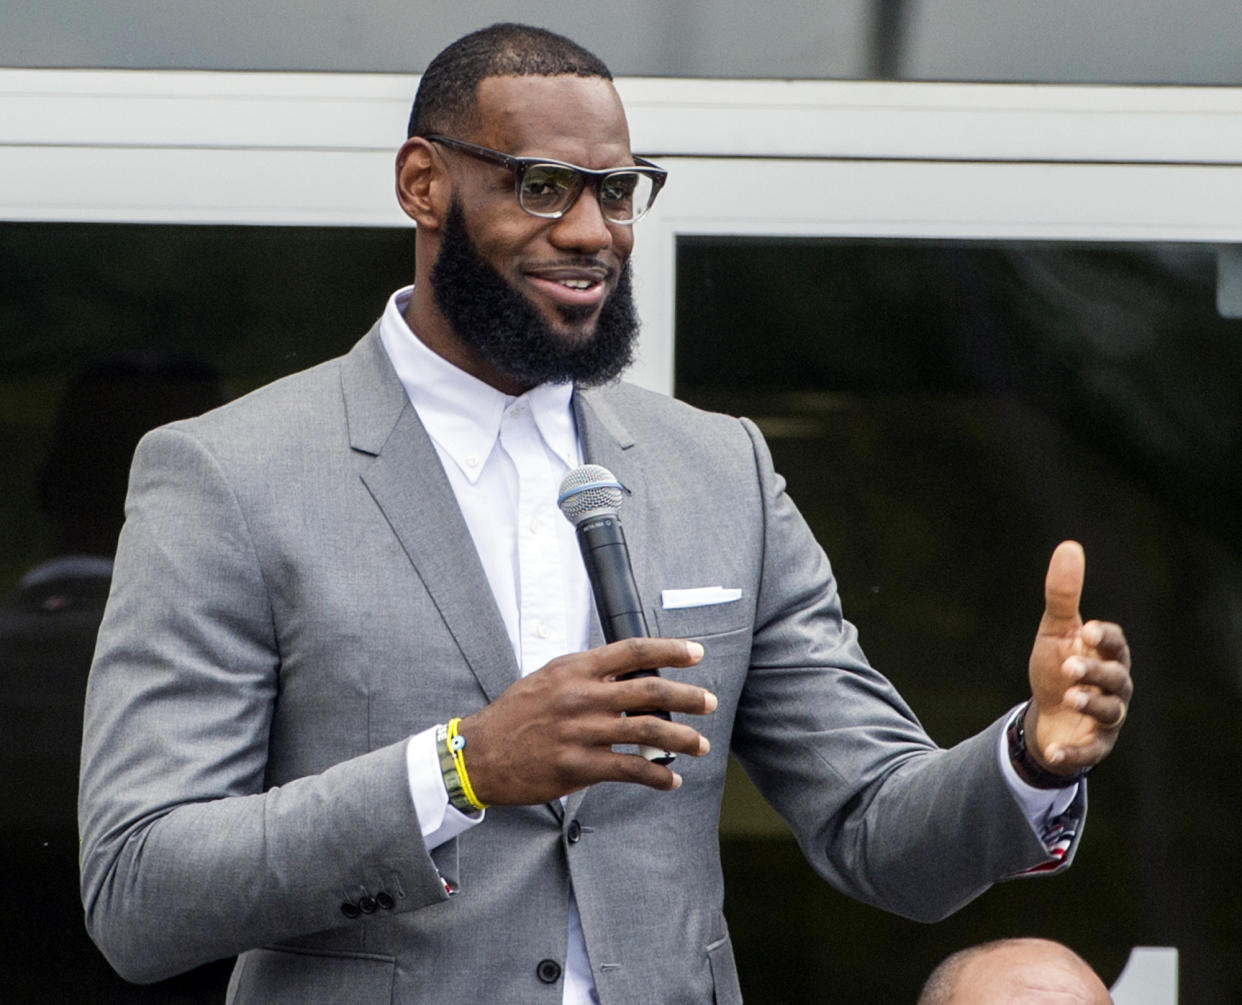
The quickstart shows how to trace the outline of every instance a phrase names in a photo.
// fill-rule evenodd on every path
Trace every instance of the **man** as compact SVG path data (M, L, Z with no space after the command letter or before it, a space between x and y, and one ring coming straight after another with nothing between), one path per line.
M962 950L945 959L930 975L916 1005L1108 1005L1112 1000L1105 985L1087 963L1065 946L1049 940L1030 938L1017 938L996 941Z
M396 166L397 199L417 225L415 280L350 354L148 438L136 455L114 586L90 682L81 796L83 891L89 927L121 972L142 981L239 951L232 1001L735 1002L741 1000L722 905L716 825L730 744L825 877L854 896L918 918L942 917L1001 877L1068 862L1085 798L1077 776L1111 749L1132 691L1121 629L1078 617L1082 550L1064 544L1049 569L1049 604L1031 656L1032 700L1005 740L1007 717L956 749L938 751L890 685L868 666L840 609L830 567L787 497L756 428L612 381L628 361L636 325L627 285L634 223L658 193L664 172L632 156L624 113L605 66L566 38L503 24L455 42L426 69ZM655 638L602 646L572 528L554 509L558 482L582 461L607 467L626 488L624 520ZM645 760L631 743L680 754L672 767ZM622 713L667 708L672 720ZM663 677L620 679L655 666Z

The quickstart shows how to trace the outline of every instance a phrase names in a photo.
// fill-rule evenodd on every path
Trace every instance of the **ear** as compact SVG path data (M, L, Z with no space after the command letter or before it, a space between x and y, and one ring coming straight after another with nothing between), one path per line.
M421 137L414 137L407 140L398 151L395 166L395 186L397 199L403 210L421 229L434 230L438 229L451 201L450 181L442 160L428 141Z

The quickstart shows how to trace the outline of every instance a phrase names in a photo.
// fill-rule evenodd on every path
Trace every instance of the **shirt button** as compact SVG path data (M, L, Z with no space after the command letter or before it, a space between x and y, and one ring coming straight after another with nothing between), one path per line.
M551 633L549 628L545 625L541 624L536 628L536 633L539 638L545 640L549 638Z
M536 969L536 974L539 980L546 984L552 984L557 982L560 978L562 971L561 965L551 959L544 959L539 962Z
M468 467L473 468L477 467L479 463L478 457L472 455L465 458L465 462Z
M540 528L540 520L536 517L532 517L529 524L531 532L537 534Z

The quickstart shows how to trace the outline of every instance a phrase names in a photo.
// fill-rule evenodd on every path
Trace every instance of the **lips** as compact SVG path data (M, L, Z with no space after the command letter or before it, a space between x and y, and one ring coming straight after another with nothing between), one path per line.
M601 303L607 292L610 273L605 267L561 267L532 269L525 273L527 280L545 296L556 303L576 307L587 307Z

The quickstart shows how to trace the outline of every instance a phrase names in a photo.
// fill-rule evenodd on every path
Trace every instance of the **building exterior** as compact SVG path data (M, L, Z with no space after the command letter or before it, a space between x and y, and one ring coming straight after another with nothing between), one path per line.
M428 5L225 4L194 10L128 0L29 6L0 20L0 429L9 485L0 537L0 584L6 592L56 550L36 488L60 396L81 364L154 346L194 354L219 370L229 396L347 349L412 272L410 226L393 201L391 167L421 66L451 38L497 19L531 20L574 36L611 62L629 112L634 150L670 168L670 183L640 229L633 267L644 332L633 380L708 406L755 416L834 563L869 656L895 680L941 743L954 742L1021 697L1023 662L1045 556L1060 537L1077 536L1088 547L1088 608L1125 624L1135 647L1138 700L1121 746L1092 783L1091 827L1075 870L1055 883L1008 885L934 929L880 916L811 883L783 827L739 778L721 832L747 1000L807 1000L827 980L848 1000L902 1000L947 951L997 935L1041 934L1069 943L1111 979L1136 943L1179 948L1184 1001L1229 1002L1242 994L1233 954L1242 934L1230 893L1242 862L1231 837L1242 827L1235 754L1242 700L1242 394L1242 17L1232 5L1131 3L1005 5L854 2L817 12L798 6L623 4L610 13L533 3L429 11ZM27 1001L88 988L97 1000L127 1000L83 942L56 975L32 961L75 923L72 822L23 814L20 794L41 753L72 754L65 736L46 736L5 753L9 798L0 818L13 885L37 897L53 873L56 902L35 929L9 912ZM4 717L27 722L50 701L37 669L0 663ZM217 999L221 968L148 993L151 1000ZM71 719L73 695L52 703Z

